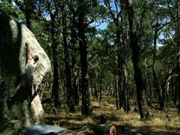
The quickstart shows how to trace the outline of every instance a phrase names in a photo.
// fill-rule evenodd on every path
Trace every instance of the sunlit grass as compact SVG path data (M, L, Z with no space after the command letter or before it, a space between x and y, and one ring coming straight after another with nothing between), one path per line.
M134 107L138 108L136 107L138 106L131 106L131 109L129 113L127 113L122 109L116 109L115 102L111 103L111 101L115 101L114 99L105 97L102 101L97 101L96 99L92 98L91 99L91 105L93 109L92 115L90 116L82 116L81 113L81 108L80 106L76 106L76 112L74 113L66 112L65 106L64 108L63 105L61 109L57 109L57 116L54 112L52 108L52 103L44 103L43 105L46 113L45 118L45 122L66 128L66 129L77 130L81 128L82 126L87 125L91 125L91 126L97 123L99 119L97 119L99 115L106 115L107 119L107 124L111 125L115 125L117 127L123 127L127 130L134 132L148 133L149 132L162 132L164 135L167 131L167 134L172 133L178 133L180 130L180 116L178 116L178 111L177 109L173 107L173 108L168 107L164 112L159 110L150 109L150 120L142 121L138 112L134 112ZM131 103L133 102L132 100Z

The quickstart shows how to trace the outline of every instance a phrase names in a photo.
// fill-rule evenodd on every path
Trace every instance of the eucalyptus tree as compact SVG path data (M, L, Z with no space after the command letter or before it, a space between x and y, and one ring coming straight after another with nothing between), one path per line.
M99 5L99 1L89 0L91 1L85 0L74 0L76 1L69 0L68 2L69 8L74 16L73 19L73 23L77 31L77 36L78 42L79 47L76 47L76 50L79 50L80 55L81 71L81 87L80 87L82 95L82 114L85 115L90 115L91 113L91 109L89 92L88 79L88 50L87 52L88 44L87 34L88 32L88 28L90 25L91 24L96 21L96 20L101 13L101 6Z
M59 83L59 72L58 67L59 69L58 62L58 55L57 50L59 43L58 38L59 40L59 33L57 28L59 27L57 23L58 13L59 11L57 2L53 0L50 1L46 0L41 1L37 0L36 1L36 11L40 18L40 20L42 20L47 23L45 23L44 30L47 31L47 35L45 35L50 37L49 39L48 37L47 43L48 41L48 45L52 47L52 49L53 73L52 96L54 100L54 106L56 107L60 107L60 100Z
M52 0L50 3L47 3L47 9L50 16L50 18L51 24L50 22L51 28L51 41L52 45L53 59L53 90L52 95L54 98L54 103L55 107L60 107L60 99L59 95L60 97L59 90L59 74L58 69L57 52L57 48L59 43L58 42L58 37L57 28L58 26L56 25L56 21L58 14L58 6L56 2Z
M160 30L161 31L165 28L172 23L177 20L177 17L171 17L173 7L169 6L169 4L162 2L154 2L152 7L154 14L154 19L151 19L155 21L152 23L152 27L154 28L154 39L153 46L154 44L153 55L153 62L152 66L153 76L153 84L155 89L156 89L158 96L160 107L161 110L165 109L164 108L165 93L165 89L163 85L167 84L166 83L166 78L164 78L164 82L163 80L162 85L160 84L158 84L157 73L156 68L157 70L156 63L156 57L157 44L158 38L160 34ZM171 31L170 28L169 30Z
M77 42L74 39L73 42L75 43L72 43L72 40L69 40L69 36L70 38L71 39L76 38L70 33L73 32L71 27L75 27L72 25L73 21L73 15L68 8L68 4L66 4L66 1L58 1L57 4L60 10L58 13L59 16L58 17L57 23L59 24L59 30L62 35L62 43L64 51L64 55L65 71L65 75L66 79L65 80L65 84L67 91L67 103L70 112L74 112L75 110L75 93L72 84L72 76L70 64L70 58L69 54L70 54L69 48L70 46L72 47L71 43L74 44ZM73 37L70 37L71 36Z
M107 27L107 28L102 31L101 35L103 40L102 44L106 45L105 46L105 54L108 54L108 59L109 59L107 63L107 65L111 65L106 67L108 68L106 70L110 71L113 77L113 92L111 92L112 96L116 98L116 108L120 107L119 106L118 93L117 81L117 77L118 71L117 72L118 66L118 61L117 63L118 59L117 56L118 54L116 46L116 27L114 23L112 22L110 22Z
M127 17L125 16L124 3L123 1L118 1L116 0L112 1L108 0L104 0L104 3L108 9L112 20L115 25L116 29L116 38L115 45L117 46L118 68L118 87L119 99L119 103L117 106L121 107L125 106L124 102L127 102L124 100L128 99L127 100L129 99L124 97L126 92L127 92L125 89L125 85L126 85L123 80L124 80L124 73L125 69L123 68L126 62L127 56L129 49L128 45L126 41L127 37L127 33L126 30L127 25L126 23ZM129 112L129 109L125 109L128 107L124 107L125 111Z
M130 46L132 50L132 57L134 69L134 75L136 84L137 94L137 98L140 115L142 119L147 119L149 116L149 111L145 97L145 84L142 75L142 70L140 65L141 61L140 59L141 57L141 47L139 44L139 39L140 39L142 35L141 31L142 33L143 20L145 11L142 12L141 18L139 22L138 23L135 19L135 11L136 11L134 7L134 2L133 0L129 0L127 1L126 2L126 7L128 14L129 30ZM147 8L144 4L143 7L144 11Z
M177 80L177 85L176 87L178 88L176 88L178 92L180 89L180 54L179 56L180 50L180 33L179 35L180 31L180 27L179 29L180 23L180 3L179 1L175 1L174 5L175 9L175 13L177 17L177 20L175 26L176 26L175 31L175 39L178 50L177 59L177 75L178 73ZM179 96L179 105L178 107L179 111L179 115L180 113L180 92L178 98Z

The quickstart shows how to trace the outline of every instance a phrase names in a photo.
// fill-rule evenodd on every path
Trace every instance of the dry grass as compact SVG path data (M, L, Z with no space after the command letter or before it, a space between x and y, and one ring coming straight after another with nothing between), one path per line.
M51 106L52 103L44 103L43 105L45 109L46 114L45 117L45 122L50 124L54 124L65 128L73 130L77 130L81 128L84 125L88 125L93 126L97 121L98 116L102 114L106 115L107 119L107 124L111 125L115 125L119 130L119 131L123 129L124 130L132 132L141 132L139 133L150 135L148 134L157 135L155 134L162 135L180 134L180 116L178 116L177 112L178 112L176 108L169 108L167 109L163 112L159 110L155 110L151 109L150 112L150 116L151 116L150 120L144 121L141 120L139 114L133 111L135 107L131 106L131 109L129 113L125 113L123 109L118 109L117 111L115 104L113 104L114 100L115 99L110 99L102 100L101 102L97 101L93 99L92 98L91 103L93 110L93 112L91 116L82 116L81 113L81 109L80 107L76 107L76 112L74 113L69 113L69 111L66 118L66 115L65 108L61 107L63 108L57 110L58 114L59 115L55 115Z

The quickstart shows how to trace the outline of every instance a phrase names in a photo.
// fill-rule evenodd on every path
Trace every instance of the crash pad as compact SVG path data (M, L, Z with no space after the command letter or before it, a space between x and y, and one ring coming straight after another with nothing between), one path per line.
M62 128L50 125L44 124L37 124L39 125L35 125L30 127L26 127L21 130L21 133L24 133L26 135L47 135L47 134L49 135L50 133L55 134L61 135L61 131L62 132L65 130Z

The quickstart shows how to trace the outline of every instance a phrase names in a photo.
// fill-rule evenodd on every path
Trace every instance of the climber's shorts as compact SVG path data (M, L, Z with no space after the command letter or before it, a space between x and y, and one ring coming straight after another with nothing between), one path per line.
M34 77L26 74L23 74L22 78L20 82L20 86L23 86L32 85L34 81Z

